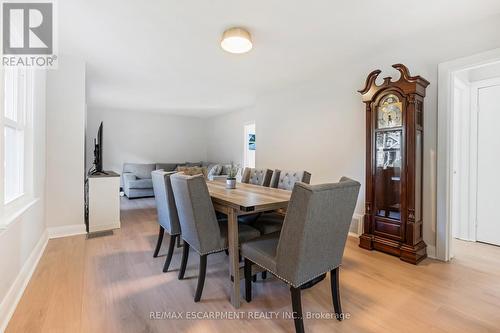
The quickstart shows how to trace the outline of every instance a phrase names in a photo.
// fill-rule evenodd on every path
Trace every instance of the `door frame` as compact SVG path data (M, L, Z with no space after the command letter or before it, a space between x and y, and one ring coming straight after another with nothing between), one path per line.
M472 182L474 167L472 164L474 159L474 144L473 140L474 116L471 104L471 85L469 81L459 77L455 77L453 87L453 105L452 109L454 114L453 121L454 130L453 135L454 144L453 147L453 169L451 207L451 216L453 237L469 241L475 240L474 235L475 230L470 221L474 220L470 214L475 198L471 197L472 193L470 183ZM450 256L453 257L453 251L451 250ZM459 105L454 104L458 101ZM454 95L458 92L459 95Z
M453 86L455 73L464 70L476 68L495 63L500 62L500 48L467 57L445 62L438 65L438 131L437 160L437 213L436 236L436 258L445 261L450 260L451 256L452 231L451 210L452 189L453 169L453 126L454 122L453 111Z

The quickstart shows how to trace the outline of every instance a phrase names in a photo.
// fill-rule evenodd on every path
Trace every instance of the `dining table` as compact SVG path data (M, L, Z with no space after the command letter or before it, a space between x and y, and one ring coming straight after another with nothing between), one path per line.
M236 188L232 189L226 188L226 182L214 180L206 182L214 207L216 211L227 215L228 219L228 234L229 270L229 280L231 284L230 297L231 304L237 309L240 305L240 281L243 276L240 271L238 228L238 216L253 214L282 209L287 207L291 196L291 191L243 183L237 183Z

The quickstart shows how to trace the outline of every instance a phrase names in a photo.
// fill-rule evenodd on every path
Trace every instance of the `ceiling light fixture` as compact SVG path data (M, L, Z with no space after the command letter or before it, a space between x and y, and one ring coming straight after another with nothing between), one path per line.
M245 53L251 50L253 46L252 43L251 36L249 32L242 28L235 27L225 30L222 36L221 46L225 51L238 54Z

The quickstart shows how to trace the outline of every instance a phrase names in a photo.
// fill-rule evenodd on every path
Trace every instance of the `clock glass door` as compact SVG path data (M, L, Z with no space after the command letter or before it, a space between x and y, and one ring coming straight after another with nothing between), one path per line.
M376 161L375 170L375 214L377 216L396 221L401 221L401 174L402 156L401 152L402 144L402 104L398 97L392 93L383 97L377 109L377 122L375 132L375 157Z

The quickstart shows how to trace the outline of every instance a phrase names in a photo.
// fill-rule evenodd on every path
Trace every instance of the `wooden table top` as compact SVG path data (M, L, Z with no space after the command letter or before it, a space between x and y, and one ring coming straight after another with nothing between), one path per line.
M234 208L244 212L270 210L281 208L285 208L288 204L291 195L291 191L284 190L243 183L237 183L236 189L226 189L226 183L219 181L207 181L208 189L214 203L216 203Z

